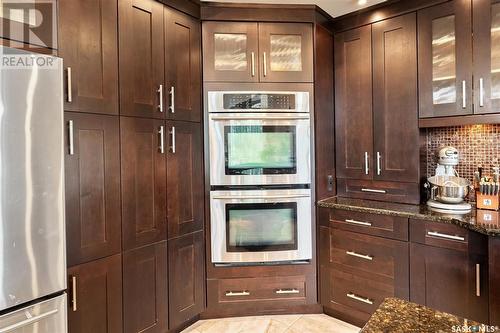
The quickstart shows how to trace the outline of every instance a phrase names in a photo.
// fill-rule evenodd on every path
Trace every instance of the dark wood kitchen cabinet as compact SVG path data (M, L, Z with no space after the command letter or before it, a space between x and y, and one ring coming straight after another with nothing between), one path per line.
M122 206L122 224L123 248L126 250L154 243L166 239L166 204L166 154L165 138L166 134L165 122L160 120L125 117L121 117L121 170L122 184L121 188Z
M167 121L166 131L168 135L167 172L167 203L168 237L169 239L197 231L202 230L204 225L204 201L202 139L202 129L201 124L197 123L174 121Z
M70 333L118 333L123 331L122 326L122 282L121 255L114 256L70 268L68 271L69 279L68 283L69 289L69 293L68 324Z
M305 23L254 23L232 22L204 22L203 27L204 81L235 82L313 82L313 38L312 25Z
M70 266L116 254L121 251L120 173L119 118L114 116L96 115L70 112L65 112L65 119L67 138L65 145L65 182L67 249L67 261Z
M420 114L421 118L472 114L472 41L471 0L455 0L418 11L419 79L419 86Z
M164 56L165 51L164 44L164 6L159 2L152 0L120 0L118 8L119 26L120 110L120 115L156 118L165 118L166 109L164 91L165 93L164 80L165 71Z
M488 306L489 299L488 272L487 237L461 228L457 226L414 220L410 220L410 227L411 242L410 247L410 300L416 303L483 323L489 323Z
M123 301L124 333L162 333L168 331L168 292L167 241L154 244L123 253Z
M416 15L412 13L343 32L335 35L335 44L336 106L335 110L336 128L336 169L338 181L338 195L370 199L412 203L419 203L419 141L417 101L417 68Z
M109 114L118 114L118 41L117 28L118 24L117 7L117 0L93 0L89 1L67 0L59 2L59 56L63 58L65 69L65 101L64 108L68 111L74 111Z
M165 95L167 100L166 105L167 118L175 120L194 121L198 122L201 121L201 27L200 21L177 11L165 7L165 11L164 15L165 19Z
M489 294L490 301L489 306L490 320L490 324L500 326L500 238L496 237L490 236L488 245L489 251L489 272L490 278L489 277L490 296Z
M204 235L203 230L176 238L168 241L168 250L169 262L168 266L169 284L169 321L171 329L176 328L193 318L202 312L205 306L205 280L204 241Z

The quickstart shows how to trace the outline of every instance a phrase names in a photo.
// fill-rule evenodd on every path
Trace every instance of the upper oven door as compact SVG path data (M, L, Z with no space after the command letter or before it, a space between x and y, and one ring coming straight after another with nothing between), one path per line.
M310 113L310 100L309 92L270 92L248 91L208 91L208 113L230 113L259 112Z
M239 114L209 114L210 167L211 186L298 184L310 184L311 180L310 135L310 114L288 113L271 113L267 114L251 113L243 113Z

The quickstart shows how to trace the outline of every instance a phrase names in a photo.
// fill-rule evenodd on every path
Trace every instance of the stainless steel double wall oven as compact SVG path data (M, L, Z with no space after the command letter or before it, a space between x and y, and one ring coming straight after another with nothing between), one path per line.
M207 96L210 165L211 248L213 264L228 264L306 261L312 259L312 241L311 220L312 216L311 181L311 91L291 91L287 89L268 91L243 90L235 91L208 89Z

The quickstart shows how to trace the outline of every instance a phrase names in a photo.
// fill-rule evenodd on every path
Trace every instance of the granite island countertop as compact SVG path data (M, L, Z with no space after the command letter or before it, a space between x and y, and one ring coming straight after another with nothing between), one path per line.
M393 332L420 333L441 332L445 333L458 332L480 332L480 328L488 328L487 332L500 332L499 327L488 327L476 322L442 312L420 305L396 298L387 298L371 317L360 333L389 333Z
M490 236L500 237L500 222L494 220L491 222L479 222L477 218L478 211L474 207L470 213L461 215L453 214L446 214L434 212L429 209L427 205L415 205L385 202L361 199L335 197L325 199L317 202L318 207L333 208L345 210L369 213L404 217L415 219L419 219L436 222L453 224ZM498 212L491 212L493 214Z

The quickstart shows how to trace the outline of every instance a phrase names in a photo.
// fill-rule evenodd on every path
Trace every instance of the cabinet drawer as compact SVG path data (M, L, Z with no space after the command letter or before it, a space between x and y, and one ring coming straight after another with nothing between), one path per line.
M354 274L350 274L336 269L332 269L329 276L331 285L330 294L330 303L334 309L337 308L347 307L366 314L371 315L379 306L385 298L394 296L394 292L392 286L376 282L370 279L361 278Z
M387 283L393 284L395 280L403 282L408 279L408 243L404 242L339 230L333 229L330 232L330 263L335 266L342 265L350 271L355 272L360 276Z
M384 215L373 214L351 211L333 209L330 213L330 225L334 228L361 233L378 236L402 240L408 240L408 220L407 218Z
M337 179L338 186L337 188L339 196L346 197L393 202L399 203L418 204L420 201L420 191L418 183L391 182L383 181L360 180L352 179L342 179Z
M278 277L256 278L232 279L227 279L219 280L218 287L219 302L238 302L252 300L271 300L294 299L301 299L305 300L306 294L306 280L304 276L293 276L291 277Z
M411 241L417 243L439 247L463 251L467 251L469 243L469 231L461 227L455 225L421 220L416 220L412 219L410 222L410 229Z

